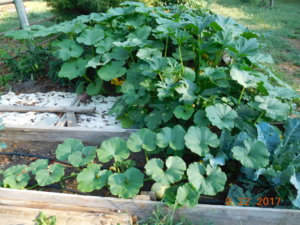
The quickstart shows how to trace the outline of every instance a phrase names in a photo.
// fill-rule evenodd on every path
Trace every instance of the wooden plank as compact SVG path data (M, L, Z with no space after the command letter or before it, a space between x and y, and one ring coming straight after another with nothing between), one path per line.
M84 106L80 107L72 106L0 106L0 112L62 112L66 113L66 112L85 113L91 113L95 112L96 107L94 106Z
M133 219L129 214L119 213L105 213L97 212L99 213L88 212L72 211L68 210L64 211L47 209L42 211L48 216L56 216L57 225L75 224L82 225L107 225L116 224L129 225L133 224ZM34 220L41 211L41 209L9 206L0 206L0 224L7 225L33 225Z
M133 215L137 215L139 219L145 219L149 218L158 205L165 207L159 202L151 201L113 198L86 196L35 191L6 189L0 188L0 205L45 209L51 209L77 211L88 211L97 212L101 211L110 212L123 212ZM300 210L281 209L246 207L230 206L208 205L200 204L195 207L190 209L184 208L175 212L175 215L179 215L191 220L195 224L205 224L209 222L215 225L270 225L298 225L300 220Z
M56 124L56 126L60 127L64 127L67 122L67 115L65 112L62 117L60 119ZM82 97L80 96L76 96L73 100L71 104L71 106L78 106L80 102Z
M76 117L74 112L67 112L66 114L67 126L70 127L75 127L77 126Z
M14 4L14 1L8 1L4 2L0 2L0 6L3 5ZM23 2L31 1L33 0L23 0Z
M132 129L109 129L105 128L101 129L90 128L76 127L52 127L44 126L46 127L23 126L6 126L4 130L0 130L0 141L29 141L36 142L62 142L66 139L73 138L81 140L85 143L94 144L98 144L107 139L113 137L119 137L127 139L130 134L136 130Z
M14 4L14 2L12 1L7 1L5 2L0 2L0 6L3 5Z

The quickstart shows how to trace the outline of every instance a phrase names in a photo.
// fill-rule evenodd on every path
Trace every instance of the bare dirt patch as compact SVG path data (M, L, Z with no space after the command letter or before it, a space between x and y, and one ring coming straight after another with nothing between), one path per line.
M290 62L283 62L277 65L279 66L279 67L282 72L288 77L292 77L293 81L298 87L298 91L300 91L300 77L295 76L295 74L300 73L300 67Z
M292 45L298 50L299 50L300 53L300 40L298 39L288 39L288 40L291 44Z

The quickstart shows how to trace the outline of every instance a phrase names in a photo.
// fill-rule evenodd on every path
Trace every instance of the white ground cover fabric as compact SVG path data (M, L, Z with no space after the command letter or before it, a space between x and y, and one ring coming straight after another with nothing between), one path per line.
M5 106L5 105L16 106L71 106L74 101L75 101L77 94L72 93L56 92L41 93L23 94L18 94L18 95L13 92L8 93L0 97L0 105ZM80 114L76 114L77 120L77 125L81 127L94 128L121 128L121 124L116 120L115 116L109 115L108 116L108 112L114 104L118 97L93 96L92 98L85 103L80 103L79 106L96 106L96 112L90 115ZM44 113L30 112L24 113L8 112L0 113L0 117L4 120L1 122L5 125L17 125L21 126L25 125L32 126L54 126L60 118L58 114L52 113Z

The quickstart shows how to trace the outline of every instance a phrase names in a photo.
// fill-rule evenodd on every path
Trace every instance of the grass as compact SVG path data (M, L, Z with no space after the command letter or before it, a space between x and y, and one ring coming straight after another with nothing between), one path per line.
M275 1L275 5L273 8L263 7L258 4L260 0L248 0L248 2L243 2L240 0L208 0L208 7L214 12L225 16L229 16L250 29L260 34L260 43L262 43L262 50L266 53L272 55L275 61L275 64L272 69L283 79L296 88L300 90L300 7L300 0L279 0Z
M53 16L51 10L43 0L34 0L29 2L24 2L25 7L27 14L29 22L32 23ZM14 4L10 4L8 5L4 5L0 6L0 33L20 27L18 16L16 12ZM7 38L2 35L0 38L0 62L4 60L8 55L8 54L12 56L17 55L21 51L27 50L27 46L17 41L13 40ZM40 24L43 25L48 26L54 23L51 21L46 21ZM8 73L5 69L0 69L0 75ZM0 2L4 2L8 0L0 0Z
M47 18L53 16L53 12L52 14L51 9L46 4L46 3L41 0L35 0L28 2L24 2L25 7L27 12L28 19L30 23ZM14 4L10 4L8 5L0 6L0 33L15 28L19 27L19 22L17 14L15 10L15 8ZM4 0L0 0L0 2L4 2Z
M214 12L225 16L229 16L235 19L240 23L260 34L260 40L264 52L272 55L275 61L273 69L280 77L297 89L300 89L300 9L300 0L277 0L274 7L270 8L259 6L260 0L236 0L207 0L209 8ZM41 0L36 0L24 3L28 14L28 18L31 23L52 16L51 9ZM0 33L20 26L13 4L10 5L0 6ZM24 46L0 36L0 62L7 52L13 55ZM49 21L42 25L52 25ZM2 2L8 0L0 0Z
M29 22L32 23L49 17L54 16L50 9L46 4L46 3L41 0L33 0L35 1L25 2L24 3L26 9ZM15 8L14 4L10 4L8 5L0 6L0 33L13 29L17 28L20 26L17 14ZM21 45L20 45L14 41L8 39L3 36L0 36L0 60L5 57L5 53L9 53L13 56L17 49L21 48ZM50 21L46 21L41 25L50 25L54 23ZM0 2L4 2L4 0L0 0ZM16 48L16 44L18 47L20 48Z

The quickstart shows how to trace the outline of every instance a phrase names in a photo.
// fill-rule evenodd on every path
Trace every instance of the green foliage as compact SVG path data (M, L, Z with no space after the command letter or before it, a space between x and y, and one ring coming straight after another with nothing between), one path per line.
M124 2L121 7L109 9L107 13L80 16L72 21L46 28L39 28L26 33L12 32L7 35L26 38L39 37L57 34L62 41L67 40L71 47L67 50L60 44L54 50L54 54L64 60L59 75L81 83L80 89L85 89L92 94L102 93L116 81L123 83L117 90L122 94L112 110L126 127L143 128L137 132L130 135L128 141L116 137L104 141L97 151L97 158L102 163L112 163L111 174L101 169L101 165L94 165L95 150L84 147L80 141L68 140L57 148L57 159L68 160L71 164L84 172L77 180L80 184L79 188L84 191L91 191L107 186L113 195L130 198L137 194L143 185L144 175L129 158L132 152L144 152L146 160L145 173L149 180L156 181L154 188L166 204L178 206L192 206L197 203L200 195L215 195L219 192L238 186L241 190L250 195L256 195L258 190L264 190L267 194L280 193L283 199L287 199L298 206L298 176L300 171L299 148L299 118L289 119L299 95L272 73L267 64L270 58L261 56L257 35L230 19L204 11L191 9L183 6L177 7L145 7L142 3ZM283 132L270 124L284 121L286 124Z
M108 183L109 184L111 193L118 196L122 198L132 198L138 193L140 189L143 185L144 179L144 174L139 170L135 168L131 168L122 173L116 173L109 176Z
M57 220L56 216L50 216L48 217L44 212L40 212L33 222L34 222L34 225L55 225L57 224Z
M52 7L58 12L62 14L64 13L73 14L80 14L84 13L87 14L93 12L101 12L105 11L111 7L115 7L119 5L124 0L112 0L108 1L102 0L45 0L48 4L48 5Z
M23 81L30 80L35 80L46 75L52 69L50 68L49 67L49 61L53 60L53 57L49 51L40 47L37 47L33 50L28 50L27 52L19 53L22 57L19 57L16 61L16 58L9 56L4 58L5 63L7 64L12 74L12 77L17 80Z
M186 165L185 163L180 157L176 156L171 156L166 159L166 171L163 170L164 164L164 162L160 159L156 158L149 160L145 166L146 172L147 175L151 176L152 179L159 183L164 184L172 184L178 181L180 181L186 169Z
M111 171L107 170L100 170L101 166L102 165L92 164L80 172L77 177L78 186L78 190L82 191L83 192L89 192L100 189L106 185L108 181L108 177L111 175Z

